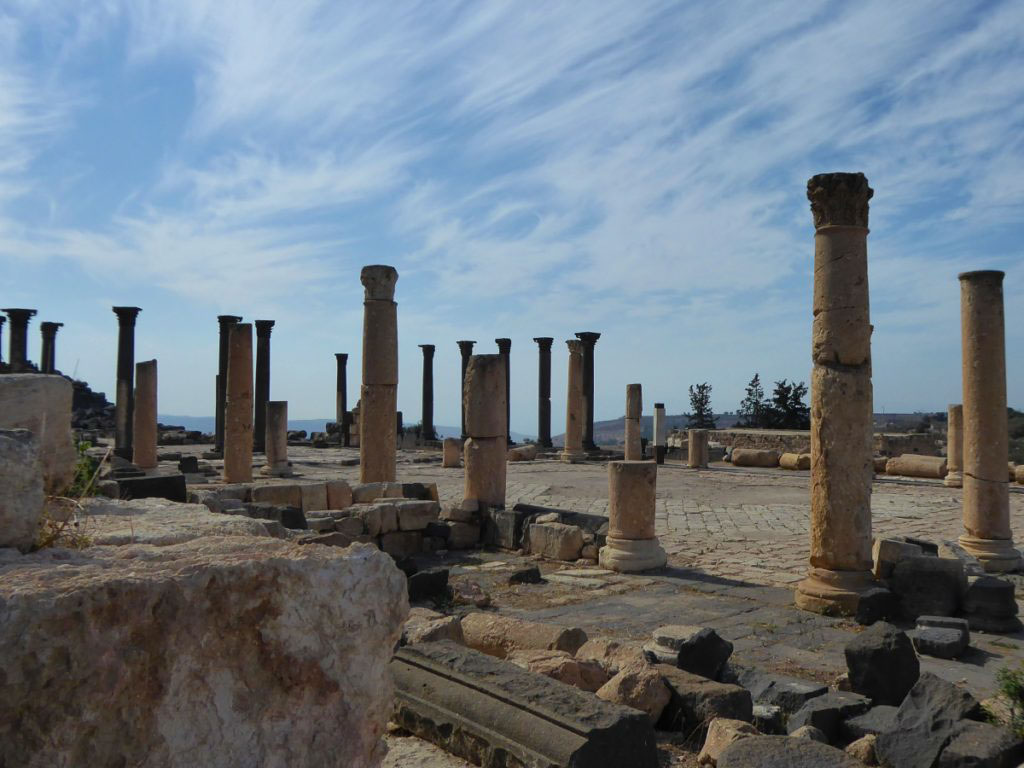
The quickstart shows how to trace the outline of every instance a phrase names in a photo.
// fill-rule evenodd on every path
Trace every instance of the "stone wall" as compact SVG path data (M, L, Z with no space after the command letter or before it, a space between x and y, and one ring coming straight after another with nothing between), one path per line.
M709 440L729 449L736 447L773 450L783 453L808 453L810 449L810 432L798 430L721 429L709 431ZM898 456L903 454L942 455L944 447L936 435L928 433L875 433L873 441L874 454L885 456ZM687 434L684 430L671 433L668 441L669 447L681 449L685 454L687 447Z
M71 433L72 399L73 388L70 381L62 376L30 374L11 374L0 377L0 429L25 429L34 433L43 474L44 490L50 494L60 494L72 482L77 456Z

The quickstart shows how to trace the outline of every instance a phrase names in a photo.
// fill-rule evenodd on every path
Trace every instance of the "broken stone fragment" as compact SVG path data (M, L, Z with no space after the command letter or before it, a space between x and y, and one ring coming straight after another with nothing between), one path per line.
M504 658L513 651L526 649L539 650L562 650L574 654L587 640L586 632L578 628L569 628L486 613L470 613L462 618L462 627L467 646L493 656Z
M799 710L791 716L787 724L787 728L790 734L806 724L812 726L824 733L829 743L837 741L840 735L842 722L850 718L862 714L868 710L871 704L870 699L856 693L842 692L832 692L810 700Z
M508 660L516 665L535 673L546 676L588 692L596 692L609 681L611 675L596 661L575 658L569 652L554 650L517 650L508 655Z
M713 628L682 625L667 625L653 631L653 644L644 646L644 651L653 662L672 664L691 673L712 679L717 679L733 650L732 643L720 637Z
M662 677L656 670L644 664L636 664L622 669L596 692L596 696L602 700L625 705L645 712L653 724L658 722L671 697L670 691Z
M939 479L943 479L947 473L947 462L944 457L928 456L916 454L902 454L902 455L888 459L885 470L887 475Z
M575 526L554 522L542 522L529 525L529 550L531 554L538 554L545 558L566 561L574 561L579 558L583 545L583 533L581 529Z
M793 738L799 738L808 739L819 743L828 744L829 742L828 738L824 732L818 728L812 725L804 725L791 732L789 736Z
M666 665L660 664L653 667L664 679L672 695L659 725L662 729L691 732L705 728L715 716L751 722L752 718L752 700L750 692L741 686L718 682Z
M448 640L463 645L464 640L459 619L455 616L446 616L440 613L421 607L412 607L407 620L403 628L402 643L407 644Z
M917 681L919 673L919 663L911 641L906 634L893 625L883 622L878 622L860 634L847 644L844 650L852 690L870 698L876 704L899 705L907 693Z
M773 450L746 448L734 448L731 453L731 461L734 466L753 467L775 467L779 465L779 452Z
M606 637L590 638L574 652L577 659L585 659L597 661L612 675L616 674L624 667L644 661L644 655L641 644L636 642L624 641Z
M962 597L968 586L962 562L956 559L923 556L905 558L895 565L890 582L891 590L898 595L904 616L912 621L921 615L953 616L957 611Z
M758 730L749 723L737 720L722 717L718 717L711 721L702 749L698 756L698 765L715 768L722 751L730 744L743 738L759 735Z
M26 429L0 430L0 547L14 547L26 553L33 545L38 532L44 504L43 477L36 440L33 434Z
M874 766L878 765L875 753L875 749L876 735L870 734L861 737L847 745L844 751L849 756L861 762L867 766Z
M56 495L64 492L73 480L77 456L71 431L72 403L73 388L71 381L62 376L33 374L7 374L0 377L0 430L27 430L34 434L38 459L42 473L43 490L47 494Z
M807 739L798 739L782 736L753 736L734 742L725 748L719 758L717 768L864 768L861 764L839 749Z

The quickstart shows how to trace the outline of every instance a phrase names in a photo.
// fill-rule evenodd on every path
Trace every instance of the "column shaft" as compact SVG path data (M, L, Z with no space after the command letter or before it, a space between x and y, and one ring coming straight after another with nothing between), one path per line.
M575 334L583 343L583 397L584 409L583 446L586 451L593 451L598 449L594 439L594 391L595 387L594 350L597 341L602 334L595 332L579 332Z
M464 404L468 436L464 449L465 474L464 479L464 499L473 499L493 507L504 507L506 487L507 418L505 396L505 357L500 355L475 355L470 358L465 379L466 393Z
M229 483L252 482L253 434L253 378L252 325L248 323L233 323L229 332L228 349L228 362L226 376L226 391L224 435L224 480Z
M608 463L609 493L609 517L606 544L599 552L599 561L602 567L624 572L633 572L662 567L667 563L667 556L656 537L655 528L655 509L657 466L654 462L634 461L613 461Z
M350 420L347 405L347 353L335 353L337 363L336 386L336 423L340 425L342 434L342 445L346 447L350 446Z
M49 322L44 322L39 325L42 339L40 361L40 372L47 374L52 374L56 372L55 359L55 339L58 329L63 326L63 323Z
M133 425L133 463L143 469L151 469L157 467L158 423L157 419L158 399L158 385L157 360L138 362L136 366Z
M271 320L255 320L257 339L256 370L254 408L254 452L264 452L266 443L266 404L269 400L270 390L270 353L271 335L275 322Z
M363 338L360 431L360 482L386 482L396 480L398 355L397 306L393 299L398 273L393 267L381 265L363 267L360 279L365 288Z
M435 350L435 345L419 345L423 351L422 407L421 430L421 439L425 441L432 441L436 439L434 424L433 407L434 403L433 382L433 361Z
M228 315L219 315L217 318L219 326L219 344L218 373L216 379L215 408L215 451L222 452L224 448L225 430L225 411L229 339L231 327L241 321L243 317Z
M708 451L708 432L704 429L688 429L688 450L687 459L688 467L696 469L707 468L709 456Z
M141 310L136 307L114 307L113 311L117 315L119 325L115 417L115 454L127 460L131 460L133 455L134 385L134 332L137 315Z
M461 437L463 441L467 438L465 404L466 390L465 379L469 362L473 347L476 342L471 340L461 340L457 342L460 349L461 363L460 395L461 409Z
M567 378L566 423L563 450L561 454L562 461L573 463L582 461L585 457L583 446L583 431L585 419L585 409L583 383L583 342L576 340L566 340L569 353Z
M551 436L551 353L553 338L549 337L538 337L533 340L538 344L539 355L538 378L538 445L549 449L552 445Z
M495 340L498 347L500 355L504 358L505 364L505 386L506 408L506 431L507 441L509 445L513 444L510 434L510 359L511 338L500 338Z
M963 406L959 404L951 404L948 408L947 431L947 474L944 480L944 484L949 487L963 487Z
M265 408L266 413L265 428L265 448L266 464L262 470L263 474L274 476L287 476L291 474L287 456L287 401L267 401Z
M1 310L6 313L10 322L9 337L9 366L12 373L26 372L31 370L28 360L27 348L28 342L28 327L31 317L37 314L36 309L8 308Z
M642 388L640 384L628 384L626 391L625 438L625 448L624 452L626 461L639 461L643 459L641 436L642 398Z

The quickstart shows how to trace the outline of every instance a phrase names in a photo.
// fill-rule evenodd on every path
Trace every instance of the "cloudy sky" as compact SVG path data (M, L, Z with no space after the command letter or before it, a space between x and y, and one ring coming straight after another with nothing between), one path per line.
M0 0L0 306L38 307L38 320L62 321L57 366L113 394L117 304L138 304L137 359L159 358L161 413L212 415L219 312L274 320L272 398L289 400L293 419L332 416L335 352L350 352L350 399L355 400L361 341L361 265L381 262L397 267L401 360L399 404L409 423L420 418L421 343L436 343L436 423L458 424L458 339L477 339L479 351L494 352L494 337L512 337L512 429L536 432L536 336L554 336L553 432L564 426L566 338L584 329L603 333L597 348L597 419L622 415L626 383L643 382L645 411L658 399L673 413L687 411L686 385L709 380L716 410L735 410L749 377L810 379L812 225L804 190L809 175L830 170L864 171L874 188L869 245L876 411L935 410L960 400L959 270L1005 269L1010 404L1024 408L1024 5L1009 2L616 2L351 2L207 0ZM32 323L30 354L38 358L38 325Z

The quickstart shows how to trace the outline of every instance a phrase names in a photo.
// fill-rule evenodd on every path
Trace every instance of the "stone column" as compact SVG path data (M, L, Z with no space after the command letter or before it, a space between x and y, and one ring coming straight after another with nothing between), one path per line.
M434 426L433 409L433 360L435 352L435 345L419 345L423 352L422 408L421 429L421 440L426 441L436 440L436 434Z
M40 372L46 374L54 374L56 371L55 360L55 338L58 330L64 323L52 322L47 321L40 324L41 335L42 339L40 361Z
M625 437L625 448L624 452L626 461L639 461L643 459L643 455L641 438L642 432L641 418L642 414L642 387L639 383L627 385L626 392Z
M230 331L233 326L241 321L243 317L228 315L219 315L217 318L219 326L219 352L215 410L215 451L223 453L225 434L225 410L227 379L228 353Z
M275 321L271 320L255 320L257 340L256 367L254 407L254 452L265 452L266 434L266 404L269 400L270 388L270 340Z
M510 359L511 338L499 338L495 340L499 350L499 354L505 359L505 385L506 407L506 433L508 445L513 444L510 434Z
M963 435L962 431L963 421L963 406L959 404L951 404L948 408L947 433L947 474L943 483L948 487L963 487Z
M342 436L342 445L346 447L350 446L350 419L347 407L347 353L335 353L337 365L336 384L336 423L340 425Z
M137 307L112 307L113 312L117 315L119 326L116 393L115 428L115 454L130 461L133 455L134 388L134 334L136 319L141 309Z
M654 457L657 464L664 464L667 447L667 423L664 403L655 403L653 417L653 437Z
M1001 572L1017 570L1021 563L1020 553L1014 546L1009 516L1008 441L1003 288L1004 273L1000 271L974 271L960 274L962 342L963 432L963 519L965 531L959 540L961 545L981 562L986 571Z
M28 360L27 346L28 342L28 327L31 317L36 315L37 311L33 309L11 308L1 310L6 313L10 321L9 338L9 366L12 373L26 372L31 370Z
M506 487L507 416L505 397L505 357L499 355L475 355L470 357L465 379L466 393L464 404L468 437L464 446L464 499L473 499L493 507L504 507Z
M709 460L708 441L708 431L704 429L688 429L688 457L687 462L689 468L698 469L707 468Z
M609 494L609 517L606 544L599 552L599 565L620 572L636 572L662 567L667 563L667 555L661 546L655 533L655 501L657 466L654 462L626 461L608 462Z
M551 433L551 353L553 338L549 337L538 337L533 339L538 345L539 352L538 399L538 446L548 448L552 447Z
M226 376L226 395L225 406L223 479L229 483L252 482L253 441L253 382L252 323L233 323L230 328L228 343L228 362Z
M576 463L583 461L586 457L583 447L583 431L585 419L585 409L583 383L583 342L578 340L566 340L569 352L566 412L566 425L563 450L560 457L563 462Z
M594 348L601 334L596 332L577 332L576 336L583 344L583 396L584 404L583 447L585 451L594 451L598 449L594 439Z
M133 423L133 463L143 469L151 469L157 467L158 421L157 422L158 389L157 360L136 363Z
M472 354L473 347L476 342L471 340L461 340L457 342L460 349L461 359L461 369L460 402L462 403L461 424L461 438L464 442L468 437L466 429L466 424L465 401L466 393L465 378L470 357Z
M272 476L288 476L292 474L287 455L287 405L287 401L267 401L265 408L265 447L266 465L261 469L261 473Z
M871 486L873 477L871 357L867 255L868 202L873 193L862 173L830 173L811 177L807 187L815 228L813 316L812 336L810 565L807 577L797 585L795 600L798 607L826 614L855 614L861 593L872 586Z
M363 266L360 279L365 289L364 306L360 431L360 483L395 481L396 469L398 358L397 305L393 299L398 275L394 267L382 265Z
M0 364L4 364L2 349L2 334L3 326L6 322L6 317L1 315L0 316Z

